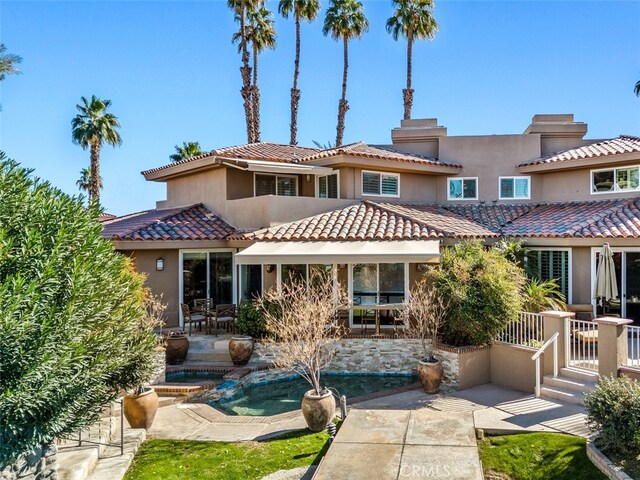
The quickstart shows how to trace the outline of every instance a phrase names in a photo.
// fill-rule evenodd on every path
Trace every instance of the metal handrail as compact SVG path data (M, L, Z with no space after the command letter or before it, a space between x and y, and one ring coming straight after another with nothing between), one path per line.
M535 373L536 377L535 396L538 397L540 396L540 357L542 354L550 344L553 344L553 376L556 377L558 376L557 344L557 339L559 335L559 332L555 332L536 352L531 358L531 359L535 361Z

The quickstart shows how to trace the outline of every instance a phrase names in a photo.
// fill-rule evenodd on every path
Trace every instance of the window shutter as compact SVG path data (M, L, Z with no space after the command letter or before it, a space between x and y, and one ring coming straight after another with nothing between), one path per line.
M256 196L271 195L276 195L276 177L272 175L255 175L255 192Z
M398 177L396 176L382 175L381 187L381 191L382 195L398 196Z
M364 172L362 178L362 186L363 194L376 195L380 195L380 174L367 172Z
M326 177L327 181L327 198L338 198L338 178L337 174L333 174Z

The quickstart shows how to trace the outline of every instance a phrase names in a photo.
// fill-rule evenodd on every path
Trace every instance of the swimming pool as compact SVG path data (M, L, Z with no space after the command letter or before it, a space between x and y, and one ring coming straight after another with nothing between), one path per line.
M269 416L292 411L299 409L304 393L311 388L305 380L298 377L293 377L286 379L253 385L241 388L231 397L211 402L208 404L230 415L257 416ZM323 386L330 387L338 391L339 395L345 395L349 398L360 396L410 385L417 381L417 377L413 375L330 374L326 373L322 377L321 382Z

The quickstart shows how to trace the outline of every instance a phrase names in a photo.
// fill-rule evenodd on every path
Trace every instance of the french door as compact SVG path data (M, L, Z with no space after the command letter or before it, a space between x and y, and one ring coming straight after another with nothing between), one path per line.
M623 249L612 247L618 291L618 297L610 300L606 302L604 313L608 315L618 315L623 318L627 318L633 320L635 324L640 323L640 250L636 249ZM596 258L595 267L597 270L597 265L599 261L599 253L597 250L595 256ZM599 305L597 313L603 313ZM595 282L595 269L592 278Z
M180 295L182 302L192 306L195 299L210 299L213 305L235 303L234 288L234 270L233 250L216 250L214 251L181 251L180 255L181 261L180 281L181 290Z

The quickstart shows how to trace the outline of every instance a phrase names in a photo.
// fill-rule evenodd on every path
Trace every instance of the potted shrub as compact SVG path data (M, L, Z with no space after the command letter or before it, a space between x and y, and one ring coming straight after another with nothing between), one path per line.
M424 356L419 362L417 370L420 381L426 393L435 393L439 390L444 374L444 369L441 362L428 350L427 339L431 339L432 347L436 345L440 329L443 324L447 314L448 302L444 297L440 296L434 287L430 278L426 276L416 283L410 291L409 298L405 300L399 314L404 324L407 337L420 339Z
M156 374L159 369L164 368L164 355L157 355L163 351L162 343L159 336L155 350L156 355L146 362L142 359L138 369L135 373L136 387L132 394L125 394L123 405L123 412L131 428L150 428L157 412L159 400L155 389L144 385ZM160 298L152 295L147 291L143 301L144 313L140 320L140 328L146 330L160 328L163 322L162 317L166 306L162 304Z
M345 305L346 296L343 289L335 290L329 274L313 272L308 283L292 277L277 290L270 290L258 299L258 304L263 310L268 337L264 341L277 347L273 362L276 367L294 372L306 380L311 388L305 393L301 403L302 412L308 427L311 431L318 432L324 430L334 416L336 404L332 392L321 384L321 371L329 365L335 352L333 344L343 336L343 329L335 323L339 309Z

